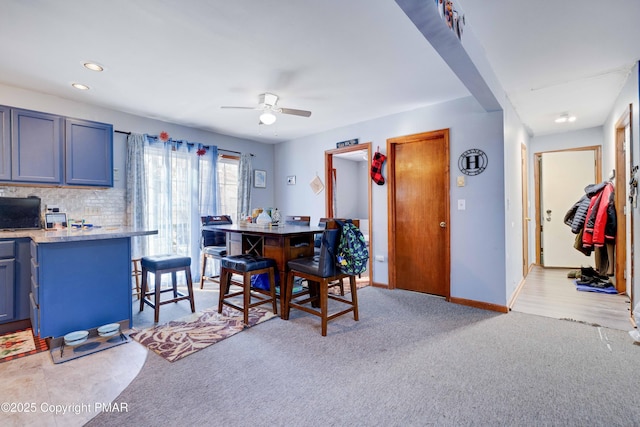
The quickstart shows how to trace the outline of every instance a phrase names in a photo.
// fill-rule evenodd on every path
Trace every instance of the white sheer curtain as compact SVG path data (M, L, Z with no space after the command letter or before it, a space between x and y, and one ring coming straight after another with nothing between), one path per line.
M251 196L252 174L252 169L251 154L247 153L243 153L240 158L238 176L238 197L236 218L238 222L242 217L242 215L251 215Z
M199 188L200 198L200 216L219 215L225 213L217 211L220 205L220 193L218 190L218 150L216 146L208 147L208 149L201 145L198 146L201 154L204 149L204 154L199 155L199 170L200 184Z
M143 229L147 228L147 217L146 213L147 199L147 192L146 177L144 161L144 154L145 136L141 134L137 134L131 133L127 139L126 176L127 193L126 191L126 205L128 225L138 228ZM147 253L147 237L141 236L131 238L132 259L138 258Z
M200 262L200 216L216 214L218 209L217 172L217 147L172 140L164 143L152 136L133 134L128 138L127 165L127 208L130 225L142 228L157 230L158 234L145 237L140 244L134 245L133 257L162 254L174 254L192 257L191 267L194 279L199 280Z

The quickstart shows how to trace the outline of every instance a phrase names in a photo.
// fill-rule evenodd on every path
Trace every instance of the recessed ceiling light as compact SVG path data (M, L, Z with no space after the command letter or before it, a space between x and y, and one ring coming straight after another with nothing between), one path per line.
M100 72L104 70L104 68L96 63L87 62L83 64L84 67L90 70Z
M572 122L576 121L576 117L572 115L571 116L567 113L565 113L554 119L555 123L563 123Z
M77 89L82 90L88 90L89 88L89 87L83 84L77 83L73 83L72 86Z

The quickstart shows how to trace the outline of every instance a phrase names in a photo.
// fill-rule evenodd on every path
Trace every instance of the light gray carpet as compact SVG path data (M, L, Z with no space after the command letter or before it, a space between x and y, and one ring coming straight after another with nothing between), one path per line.
M499 314L449 303L441 299L417 293L368 287L359 291L360 321L355 323L349 314L329 323L328 337L321 337L318 318L293 310L289 321L273 319L172 364L151 352L140 374L116 400L128 403L129 413L98 415L88 426L164 426L187 425L270 426L457 426L461 425L556 426L640 426L640 396L637 375L640 357L640 346L634 345L627 332L519 313Z

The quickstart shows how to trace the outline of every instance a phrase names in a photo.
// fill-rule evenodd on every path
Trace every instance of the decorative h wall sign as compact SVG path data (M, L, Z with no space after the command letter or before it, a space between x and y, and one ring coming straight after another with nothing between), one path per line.
M486 168L488 164L488 157L482 150L478 149L471 149L462 153L458 160L458 166L460 171L464 174L469 176L473 176L478 175L483 172Z

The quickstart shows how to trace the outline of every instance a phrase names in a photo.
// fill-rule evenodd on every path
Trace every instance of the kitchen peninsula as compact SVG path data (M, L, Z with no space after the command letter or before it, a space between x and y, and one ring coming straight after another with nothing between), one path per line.
M15 321L30 318L34 334L44 338L56 338L76 330L86 330L110 323L127 322L130 328L132 320L131 281L131 237L157 234L156 230L144 230L127 227L94 227L83 229L0 231L0 255L15 264L11 268L15 275L15 294L8 292L14 296L13 315ZM8 274L4 274L5 283L9 284ZM4 311L11 311L8 306Z

